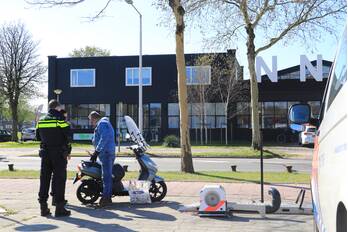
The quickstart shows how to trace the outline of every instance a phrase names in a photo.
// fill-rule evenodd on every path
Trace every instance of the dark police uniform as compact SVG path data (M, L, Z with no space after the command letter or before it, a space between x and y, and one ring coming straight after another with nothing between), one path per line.
M55 200L57 205L64 202L66 179L67 157L71 151L71 147L70 143L71 139L70 125L65 121L63 115L58 111L54 109L50 109L47 115L46 115L38 121L36 128L37 128L36 133L37 140L41 141L39 154L41 158L40 184L39 197L39 203L47 203L51 177L53 173L52 184L52 189L55 195Z

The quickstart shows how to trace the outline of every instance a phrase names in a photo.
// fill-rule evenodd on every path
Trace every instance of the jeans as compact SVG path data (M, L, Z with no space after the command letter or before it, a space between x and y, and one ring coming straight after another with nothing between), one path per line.
M115 156L114 154L102 153L99 155L99 159L101 162L102 170L103 190L103 197L111 197L112 195L112 187L113 183L112 178L112 172Z

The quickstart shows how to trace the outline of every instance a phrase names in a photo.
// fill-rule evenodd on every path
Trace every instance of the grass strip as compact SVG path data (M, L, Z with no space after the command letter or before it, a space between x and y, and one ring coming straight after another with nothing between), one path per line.
M197 172L193 174L184 173L180 172L159 172L158 175L162 177L167 181L183 181L206 182L242 182L259 183L260 179L260 172ZM272 172L268 172L264 173L264 183L304 183L308 184L310 181L310 175L303 173ZM39 171L31 170L18 170L14 171L2 170L0 172L0 178L5 179L39 179ZM124 180L135 179L138 177L138 172L127 172ZM70 179L74 178L76 172L68 171L68 178Z

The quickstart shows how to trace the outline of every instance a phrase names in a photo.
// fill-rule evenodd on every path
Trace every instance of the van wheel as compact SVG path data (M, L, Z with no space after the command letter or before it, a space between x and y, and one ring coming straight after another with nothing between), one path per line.
M345 207L341 201L338 206L336 218L336 231L339 232L347 232L347 212Z

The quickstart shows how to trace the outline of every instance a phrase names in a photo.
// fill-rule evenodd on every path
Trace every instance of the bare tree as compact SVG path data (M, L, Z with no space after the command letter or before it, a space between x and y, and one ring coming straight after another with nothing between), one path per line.
M176 25L176 29L175 33L176 37L176 59L178 75L178 93L179 97L180 119L180 130L181 152L181 170L184 172L194 173L189 132L188 123L187 100L186 73L184 53L184 27L185 29L184 18L185 10L180 0L161 0L159 1L153 1L157 3L156 4L168 7L169 6L171 10L175 17ZM85 0L27 0L28 4L46 7L63 6L73 6L85 2ZM108 7L112 0L108 0L97 14L90 18L94 20L102 16L102 15Z
M41 62L37 53L38 43L33 41L31 36L22 23L10 23L12 24L3 25L0 30L0 93L5 97L9 104L12 118L12 141L17 141L18 139L17 135L18 129L18 108L20 97L37 95L37 85L42 81L43 75L46 71L46 67Z
M191 83L187 87L188 104L189 102L191 107L192 112L192 116L195 120L197 116L199 120L200 136L200 144L207 144L207 139L208 141L207 135L206 112L206 103L209 102L209 86L205 79L206 73L203 69L202 65L205 65L205 56L202 57L198 57L195 62L196 67L194 67L195 69L194 75L190 76L195 80L191 80ZM197 123L194 119L194 122L191 127L197 129ZM204 140L203 138L203 129L205 133Z
M220 102L224 104L224 114L226 118L225 137L225 144L228 144L228 121L235 117L238 112L236 107L232 104L241 101L246 101L250 99L249 94L249 89L245 82L242 79L242 69L239 65L235 57L235 52L236 51L232 50L226 54L209 54L202 56L197 59L196 64L201 65L207 65L211 66L211 82L209 86L205 91L205 96L208 96L208 101ZM231 128L231 139L232 137L232 126Z
M190 18L194 18L197 24L201 26L203 33L208 31L215 31L214 37L208 37L207 41L210 45L224 47L228 47L235 43L237 38L241 38L246 40L247 53L250 82L252 114L252 148L258 148L260 143L260 132L258 106L258 89L255 70L255 58L261 52L271 47L280 41L290 45L296 38L313 47L314 42L319 40L323 34L334 34L340 19L343 24L346 13L346 0L291 0L287 1L271 0L194 0L189 1L191 5Z

